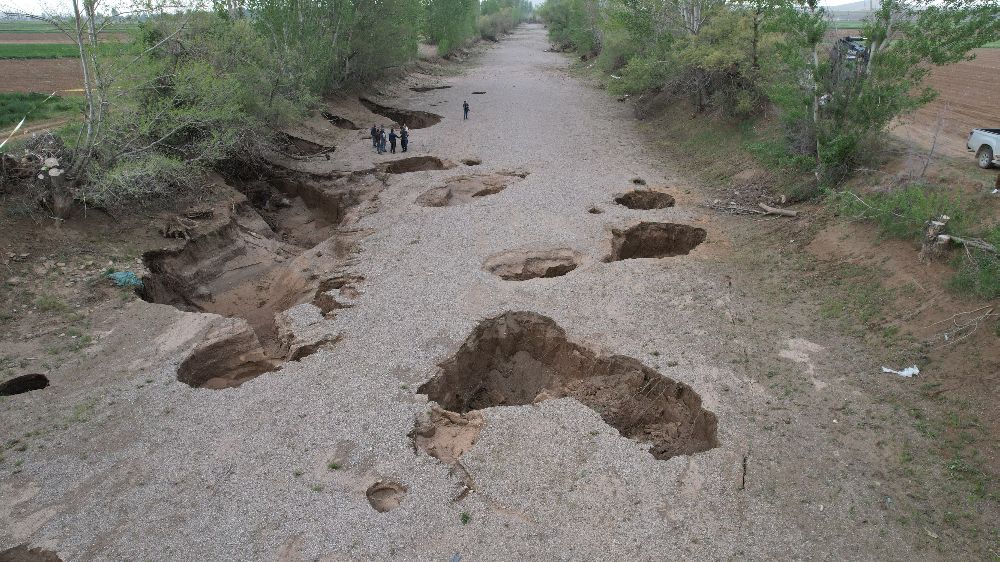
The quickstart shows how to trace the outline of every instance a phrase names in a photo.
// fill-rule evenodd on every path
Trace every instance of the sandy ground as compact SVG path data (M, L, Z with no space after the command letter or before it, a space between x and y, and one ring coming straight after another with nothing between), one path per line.
M49 372L50 388L4 399L0 420L3 440L16 439L0 481L0 549L24 543L56 550L64 560L446 560L751 559L881 560L969 558L969 541L938 528L900 524L932 487L912 477L903 488L893 468L907 435L872 427L900 413L877 392L913 383L880 374L853 340L817 330L793 295L762 294L742 285L730 225L696 207L695 186L639 142L629 109L569 75L570 58L547 52L544 28L527 25L490 50L460 75L425 80L452 87L419 93L393 87L383 101L444 116L439 124L412 132L412 156L483 160L479 166L391 175L375 209L355 226L367 233L351 262L352 274L363 277L354 304L327 321L343 337L336 345L231 389L193 388L177 381L177 368L217 318L135 300L92 329L98 342L69 364ZM703 407L718 417L717 448L657 461L641 443L623 437L590 409L571 398L484 409L482 434L461 460L476 489L462 497L462 479L451 467L413 447L414 419L429 407L418 391L482 320L509 311L533 311L553 318L573 342L598 354L630 356L700 394ZM613 231L644 221L675 222L707 229L707 240L686 256L606 262ZM560 277L505 282L482 268L490 257L511 250L546 250L563 247L582 256L579 267ZM296 131L302 138L337 138L334 155L295 162L311 172L368 168L380 162L361 131L338 130L315 120ZM456 206L428 207L415 203L420 195L458 175L513 169L530 172L503 190ZM640 211L613 204L637 177L676 197L676 207ZM395 480L407 489L394 510L376 511L365 490L382 480ZM342 99L330 107L367 128L372 115ZM473 106L469 122L460 117L464 99Z

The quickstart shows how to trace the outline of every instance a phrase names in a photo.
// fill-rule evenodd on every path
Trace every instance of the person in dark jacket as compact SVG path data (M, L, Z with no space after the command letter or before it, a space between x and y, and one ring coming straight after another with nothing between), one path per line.
M468 118L470 107L467 101L463 101L463 120L467 120Z
M372 146L378 150L378 128L374 123L370 130L370 133L372 142Z
M407 126L403 124L400 132L401 150L403 153L407 152L409 136L409 130Z
M398 136L392 127L388 136L388 140L390 145L390 153L396 154L396 144Z

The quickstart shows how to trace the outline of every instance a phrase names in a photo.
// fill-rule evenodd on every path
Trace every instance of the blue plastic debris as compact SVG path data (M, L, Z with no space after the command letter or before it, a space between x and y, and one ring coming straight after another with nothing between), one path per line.
M109 273L107 275L117 287L142 288L143 284L141 280L133 272L125 271L119 271L115 272Z

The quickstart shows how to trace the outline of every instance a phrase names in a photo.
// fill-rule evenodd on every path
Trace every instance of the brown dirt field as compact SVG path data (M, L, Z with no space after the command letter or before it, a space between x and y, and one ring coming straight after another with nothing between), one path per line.
M0 92L30 92L49 93L53 91L60 91L66 93L74 93L65 91L82 88L82 74L77 59L34 59L32 60L0 60L0 74L6 78L0 83Z
M909 117L902 119L893 132L898 136L925 148L929 148L940 123L936 153L972 159L965 146L970 130L976 128L1000 126L1000 106L995 93L1000 90L1000 49L976 49L974 60L936 68L929 75L926 84L941 93L938 98Z
M48 43L72 43L69 37L61 33L0 33L0 43L25 43L29 44Z

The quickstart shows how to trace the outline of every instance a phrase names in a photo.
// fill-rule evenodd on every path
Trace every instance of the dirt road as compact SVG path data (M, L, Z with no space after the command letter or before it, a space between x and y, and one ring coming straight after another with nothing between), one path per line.
M364 203L357 222L294 258L289 247L310 248L313 220L299 220L283 242L266 236L286 211L315 196L301 188L263 221L242 217L231 227L239 252L199 246L203 264L229 258L226 274L175 298L179 305L217 311L231 297L244 317L276 305L267 292L294 280L298 290L339 266L335 298L300 305L288 323L339 334L274 372L244 370L223 381L206 366L222 357L267 363L250 344L205 346L204 341L234 327L215 316L135 300L94 326L96 343L77 360L49 372L51 387L6 398L0 424L14 442L0 486L0 548L25 543L57 551L64 560L423 560L928 559L961 557L967 539L919 519L929 493L916 475L907 480L918 500L901 491L896 464L914 431L893 425L901 409L884 394L911 382L880 373L854 341L818 329L795 296L741 285L749 257L730 234L734 228L699 209L697 187L641 142L628 108L568 74L569 58L550 52L541 26L526 26L488 51L458 76L424 78L446 88L394 89L381 101L442 116L440 123L412 130L410 153L377 157L363 134L373 116L356 103L330 104L340 119L302 126L301 137L336 139L337 149L290 160L288 165L330 178L338 171L375 169L383 187ZM247 291L242 284L263 258L284 264L261 275L268 283ZM161 268L193 266L182 253L164 253L146 264ZM335 243L346 235L361 237L350 253ZM671 196L638 194L614 200L638 187ZM280 325L269 337L274 348L283 346ZM468 122L462 119L463 100L472 105Z

